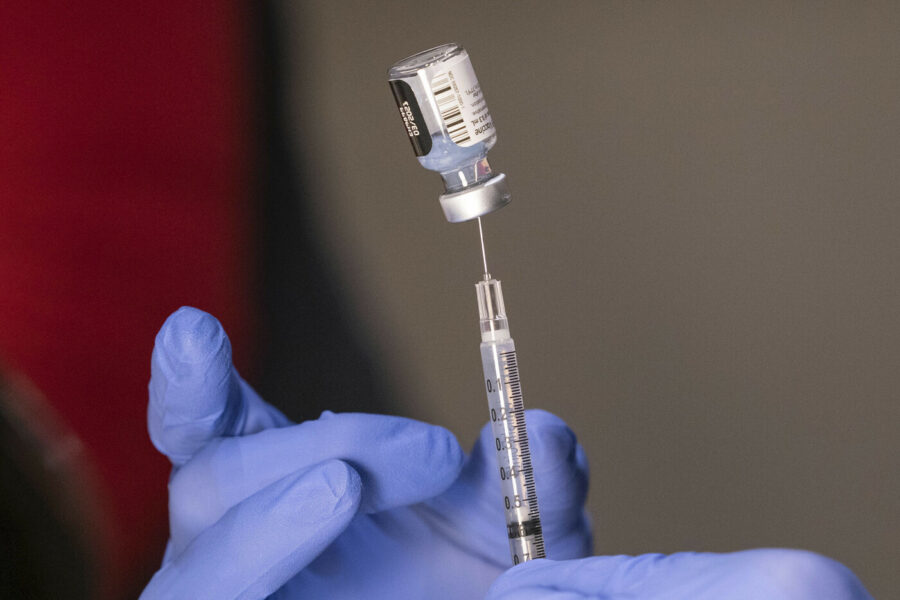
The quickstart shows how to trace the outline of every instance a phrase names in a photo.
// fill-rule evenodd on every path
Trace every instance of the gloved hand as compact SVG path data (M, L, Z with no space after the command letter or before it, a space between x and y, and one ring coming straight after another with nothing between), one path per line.
M295 425L257 396L232 368L230 342L216 319L201 311L184 307L168 318L157 337L152 359L148 424L152 441L174 464L169 486L170 537L163 564L144 591L141 599L257 599L273 594L278 598L379 598L481 599L496 576L509 566L509 552L490 428L485 427L470 456L465 458L453 435L445 429L401 418L377 415L324 413L318 420ZM586 459L571 430L559 419L543 411L529 411L527 418L545 539L550 556L560 559L589 555L592 534L583 506L587 488Z
M870 596L851 571L839 563L816 554L797 550L762 549L725 554L699 553L680 553L671 555L613 556L564 561L540 560L524 563L513 568L497 579L490 589L487 600L841 600L872 600Z

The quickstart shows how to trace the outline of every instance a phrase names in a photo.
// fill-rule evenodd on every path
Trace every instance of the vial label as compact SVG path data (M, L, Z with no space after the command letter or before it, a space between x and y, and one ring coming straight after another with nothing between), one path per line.
M494 134L492 120L483 94L467 55L462 55L458 61L434 76L431 80L431 87L436 107L452 141L461 147L472 146Z
M389 83L399 110L405 128L416 155L421 157L426 155L432 150L432 142L430 133L427 128L420 108L413 91L407 83L399 80L391 80Z

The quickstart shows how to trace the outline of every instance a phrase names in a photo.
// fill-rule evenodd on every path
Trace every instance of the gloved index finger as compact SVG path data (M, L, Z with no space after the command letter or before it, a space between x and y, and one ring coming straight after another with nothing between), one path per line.
M290 421L278 410L264 402L238 374L233 366L230 341L218 320L206 312L190 307L181 307L166 320L156 338L151 360L151 377L149 385L148 428L152 443L177 466L182 465L213 438L224 436L244 435L268 428L289 425Z
M355 516L360 497L360 478L349 466L339 461L327 461L274 482L231 509L213 525L200 534L185 551L168 562L153 578L141 596L141 600L159 600L175 598L230 600L268 597L313 560L339 536Z
M452 433L443 428L399 417L353 413L343 414L326 413L319 419L291 427L268 430L251 436L218 439L210 443L177 473L170 483L170 511L172 542L175 553L180 552L195 536L215 522L231 507L275 481L291 473L329 459L341 459L351 464L361 477L363 489L362 510L372 512L420 502L445 490L457 477L463 461L463 453Z

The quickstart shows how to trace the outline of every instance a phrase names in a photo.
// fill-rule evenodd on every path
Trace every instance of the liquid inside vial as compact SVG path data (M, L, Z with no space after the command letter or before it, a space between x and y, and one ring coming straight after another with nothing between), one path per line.
M496 142L496 134L490 114L467 52L457 44L446 44L419 53L396 63L389 71L390 83L418 158L422 167L441 173L447 192L454 192L483 181L492 175L486 156ZM427 134L431 138L427 141L417 139Z

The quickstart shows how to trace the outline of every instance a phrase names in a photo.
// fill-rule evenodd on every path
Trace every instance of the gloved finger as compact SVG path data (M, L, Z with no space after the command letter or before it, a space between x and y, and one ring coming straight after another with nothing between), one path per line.
M179 556L156 573L140 598L146 600L181 598L229 600L239 598L243 600L261 599L270 595L324 551L352 520L359 506L361 484L358 475L346 464L339 461L329 461L276 481L234 507L202 534Z
M177 555L197 535L216 521L230 508L256 492L290 473L328 459L338 458L349 462L360 475L363 486L363 510L373 512L418 502L444 491L457 477L463 461L463 453L454 435L446 429L399 417L364 414L335 414L326 412L318 419L290 427L267 430L250 436L215 439L174 475L169 486L172 551Z
M527 590L556 590L581 594L586 598L602 598L610 600L638 598L666 600L756 600L763 597L772 600L872 600L852 571L839 563L815 553L794 550L764 549L724 554L701 553L653 554L637 556L610 556L558 562L549 560L532 561L510 569L494 582L487 596L488 600L515 597Z
M588 486L588 469L585 454L570 428L561 419L544 410L530 410L525 412L535 483L546 547L549 556L560 559L590 555L592 545L591 528L584 507ZM446 535L479 540L473 546L489 560L503 560L508 553L508 542L497 460L497 444L503 445L506 440L496 440L488 423L483 429L458 479L450 490L428 503L451 524Z
M290 424L289 420L275 408L265 403L239 375L233 367L230 341L217 319L208 313L189 307L182 307L168 318L157 335L151 361L151 378L149 384L148 427L151 440L158 450L169 457L174 466L182 465L210 440L216 437L241 435Z
M589 472L586 454L573 432L562 419L546 411L536 410L528 415L528 427L535 481L545 542L549 557L560 559L580 558L591 554L593 548L590 522L585 507L589 484Z
M598 596L587 596L583 594L575 592L552 590L554 589L532 587L516 590L497 596L491 596L489 600L580 600L593 599L602 600Z

